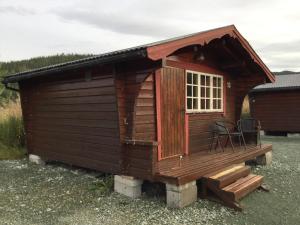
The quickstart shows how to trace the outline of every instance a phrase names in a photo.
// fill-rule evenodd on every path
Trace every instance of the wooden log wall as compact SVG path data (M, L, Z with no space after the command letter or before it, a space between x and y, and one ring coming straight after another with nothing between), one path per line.
M56 160L70 164L112 173L120 173L122 163L118 113L115 85L114 86L113 69L110 67L100 67L91 69L79 71L74 71L67 74L55 74L42 79L34 79L22 82L20 85L21 89L21 97L25 126L27 137L27 145L29 153L39 155L45 160Z
M120 138L122 143L124 163L123 166L123 173L132 176L144 179L151 179L153 171L153 163L157 148L154 144L157 138L156 135L156 113L155 100L154 73L156 68L155 64L149 64L146 62L140 62L139 64L135 63L135 65L127 65L125 68L120 66L117 70L116 79L116 85L119 113ZM143 142L148 143L144 145L140 143ZM130 142L126 143L127 139Z

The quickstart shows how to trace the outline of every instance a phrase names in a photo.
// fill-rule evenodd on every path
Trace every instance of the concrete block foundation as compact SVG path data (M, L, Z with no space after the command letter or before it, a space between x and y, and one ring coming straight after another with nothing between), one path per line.
M142 191L142 185L143 181L138 179L133 178L135 177L125 176L115 175L114 178L114 191L129 197L133 198L137 198L141 196Z
M196 181L194 181L189 183L182 185L179 186L171 184L166 183L167 199L167 206L173 208L181 208L193 203L197 200L197 190Z
M42 160L41 157L37 156L38 155L29 154L29 158L28 158L30 162L40 165L45 165L45 161Z
M272 151L270 151L260 156L256 157L256 163L259 165L270 165L272 161Z

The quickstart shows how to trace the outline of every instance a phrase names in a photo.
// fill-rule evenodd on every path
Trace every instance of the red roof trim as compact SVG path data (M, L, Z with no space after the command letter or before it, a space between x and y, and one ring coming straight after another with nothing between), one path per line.
M203 32L187 37L177 40L170 41L166 43L159 44L147 47L147 54L149 59L156 60L162 59L167 56L179 49L191 45L202 45L206 44L215 39L223 37L224 35L228 35L234 38L237 38L241 44L248 52L254 61L256 63L260 66L265 73L265 75L269 78L271 82L275 82L275 77L272 73L256 53L247 41L239 32L233 24L229 26L223 27Z

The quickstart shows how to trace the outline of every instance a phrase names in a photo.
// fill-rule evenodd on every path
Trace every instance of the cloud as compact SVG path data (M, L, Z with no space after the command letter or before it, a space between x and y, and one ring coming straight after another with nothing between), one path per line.
M100 53L120 49L182 35L197 32L234 23L242 34L257 51L262 58L272 70L277 69L300 68L299 62L300 42L300 21L299 12L300 2L296 0L254 0L250 1L230 0L217 0L204 2L197 0L180 1L168 0L153 0L149 1L133 0L122 1L118 0L66 0L62 1L44 0L32 0L28 1L20 0L0 0L0 14L1 40L0 44L1 60L11 60L55 53L82 52Z
M20 15L24 16L37 14L36 13L33 9L26 8L19 6L0 6L0 13L11 13Z
M272 54L288 52L292 53L293 52L300 52L300 38L299 40L287 42L277 42L265 45L265 46L261 48L261 50L269 53Z
M76 9L71 10L58 10L54 12L59 16L67 21L74 21L94 26L101 29L123 34L156 37L165 37L188 33L186 27L180 26L180 22L174 24L174 21L162 20L158 18L154 18L151 16L142 16L135 14L126 13L118 12L101 12L92 10Z

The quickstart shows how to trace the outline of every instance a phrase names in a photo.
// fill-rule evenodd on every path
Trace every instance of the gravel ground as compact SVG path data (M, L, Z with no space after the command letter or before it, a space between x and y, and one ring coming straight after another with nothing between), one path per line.
M186 208L176 210L166 208L163 197L151 197L145 194L140 199L132 200L115 193L105 194L97 188L102 178L96 178L95 174L81 170L55 165L39 166L28 163L27 160L9 161L0 161L0 224L20 224L24 225L45 224L150 224L210 224L214 225L225 224L261 224L265 225L272 224L278 225L289 224L293 225L300 224L300 138L267 137L264 141L273 144L273 165L266 167L257 167L253 169L256 174L261 174L265 176L265 182L272 188L270 193L256 191L242 200L245 209L241 214L212 202L201 200Z

